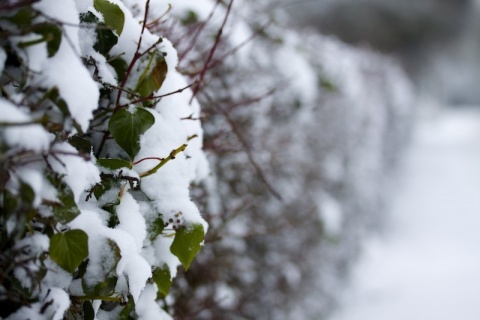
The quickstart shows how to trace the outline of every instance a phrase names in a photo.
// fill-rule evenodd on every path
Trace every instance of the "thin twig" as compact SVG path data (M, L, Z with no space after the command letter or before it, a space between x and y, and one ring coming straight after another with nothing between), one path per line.
M221 0L217 0L217 1L209 14L209 15L206 20L202 22L202 24L198 27L193 36L189 41L189 46L180 54L179 58L179 62L183 60L187 54L191 51L197 42L198 39L205 26L206 26L213 16L213 15L216 10L216 9L221 2Z
M7 127L24 126L28 126L38 124L42 123L40 122L42 121L37 121L33 120L35 121L17 122L0 122L0 127Z
M156 96L152 96L146 97L129 102L129 104L133 104L140 103L151 100L159 99L165 97L175 94L180 93L189 88L195 85L198 81L194 81L194 82L186 86L176 90L162 95ZM121 108L126 106L128 105L122 105Z
M194 87L192 96L190 100L191 104L194 98L200 90L203 81L207 71L210 63L216 50L218 47L225 26L231 11L231 8L233 4L234 0L230 0L224 19L220 28L216 36L215 41L210 51L204 66L201 72L200 73L198 84Z
M133 162L133 165L136 165L144 161L149 160L154 160L163 161L164 159L165 158L153 157L147 157L142 159L141 159L135 162Z
M16 3L12 3L4 4L0 5L0 11L3 10L10 10L18 8L25 6L28 6L40 1L41 0L23 0L25 1L20 1Z
M230 50L228 51L220 57L212 62L209 66L210 69L215 67L223 61L229 56L232 55L239 50L252 41L271 24L271 21L270 21L263 26L257 29L246 39Z
M279 192L275 190L275 189L268 180L262 169L255 159L254 155L248 142L241 132L236 123L228 112L226 111L213 100L209 95L204 92L205 95L209 101L216 110L223 115L229 124L233 131L233 132L243 147L245 151L250 162L256 171L258 175L269 191L272 195L280 201L284 200L283 199Z
M133 57L128 67L125 75L120 86L119 92L118 92L115 105L115 109L114 109L113 113L117 112L120 108L119 104L120 98L123 92L123 87L124 89L127 79L128 81L129 76L132 71L134 66L137 61L142 55L141 53L140 55L140 50L144 32L146 28L150 0L146 1L145 9L144 20L142 24L142 27L138 43L137 42L137 47Z
M155 25L162 19L171 11L172 7L172 6L169 2L167 10L159 17L153 21L149 23L148 23L146 27L149 29Z
M132 71L135 64L138 60L145 52L141 55L140 50L144 32L146 27L150 0L146 1L145 9L144 20L142 24L142 28L136 50L128 67L125 75L119 87L117 95L114 109L112 114L113 114L120 110L122 106L118 105L122 94L125 91L124 88L129 77ZM101 152L106 142L110 136L110 132L106 131L102 138L96 154L98 156Z
M163 166L171 160L175 159L176 155L184 151L188 144L184 144L182 145L176 149L172 150L168 157L163 159L158 165L151 169L147 171L140 174L138 176L142 178L151 175L155 173Z

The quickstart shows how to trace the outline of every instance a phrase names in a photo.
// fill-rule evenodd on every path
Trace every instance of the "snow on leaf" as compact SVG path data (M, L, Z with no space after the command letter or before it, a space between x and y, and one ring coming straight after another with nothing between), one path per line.
M57 191L58 202L51 205L53 213L60 223L65 224L71 221L81 213L77 206L75 202L74 195L72 191L68 185L62 180L62 176L57 174L53 172L46 171L45 174L48 180Z

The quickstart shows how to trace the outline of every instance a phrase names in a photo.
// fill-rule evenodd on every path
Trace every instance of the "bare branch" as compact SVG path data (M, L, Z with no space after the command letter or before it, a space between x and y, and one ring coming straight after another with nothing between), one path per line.
M198 83L193 90L193 92L192 96L190 100L190 104L192 102L194 98L200 90L203 81L207 70L215 52L218 47L225 26L227 21L230 14L233 3L234 0L231 0L227 8L227 10L224 19L215 39L215 41L210 51L206 61L202 70L201 70L199 78Z

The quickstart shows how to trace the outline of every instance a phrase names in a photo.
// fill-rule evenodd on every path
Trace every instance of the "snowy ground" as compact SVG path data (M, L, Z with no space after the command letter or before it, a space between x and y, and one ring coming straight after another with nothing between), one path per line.
M480 320L480 108L463 108L442 111L433 119L420 125L405 163L391 219L391 226L382 239L370 239L365 248L365 254L356 271L352 287L344 300L344 310L335 316L333 320L455 320Z

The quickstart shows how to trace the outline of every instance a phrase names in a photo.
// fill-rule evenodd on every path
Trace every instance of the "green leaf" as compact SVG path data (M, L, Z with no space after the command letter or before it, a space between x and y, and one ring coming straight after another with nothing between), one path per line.
M152 278L153 280L157 286L158 290L157 299L160 299L166 296L168 293L172 284L172 280L169 268L166 264L163 264L163 266L158 268L153 269Z
M89 301L84 301L83 304L83 319L86 320L94 320L95 318L95 312L93 308L92 303Z
M74 279L79 279L83 278L86 272L88 264L89 264L89 259L86 259L80 264L75 273L73 276Z
M202 241L204 240L204 230L202 224L193 224L191 226L177 230L174 240L170 248L170 250L180 261L186 270L188 270L189 266L200 249Z
M132 163L128 161L123 159L109 158L99 158L101 159L97 159L97 164L102 167L112 170L116 170L118 169L125 168L132 169Z
M56 105L63 115L65 117L69 117L71 116L70 111L67 104L64 99L60 96L58 88L55 87L48 91L46 98L47 97Z
M162 53L157 50L150 55L150 59L146 69L139 79L137 84L136 91L143 97L147 97L153 94L159 90L165 79L167 74L168 68L166 62Z
M153 222L148 225L148 232L150 241L152 241L152 242L163 232L165 225L163 220L160 216L153 221Z
M117 188L119 192L120 191L120 187L118 181L113 179L105 179L107 180L102 180L102 182L95 185L92 189L94 195L97 200L100 200L101 196L105 194L108 191L113 188ZM117 205L120 203L116 201L111 205Z
M62 180L62 176L50 171L46 171L45 174L48 180L57 191L57 197L59 202L51 204L52 210L54 216L60 223L65 224L71 221L81 213L77 206L75 201L73 192L67 184Z
M3 201L2 206L3 204L4 213L8 213L9 214L14 212L18 209L19 205L18 197L17 197L7 190L5 189L3 193Z
M100 22L99 20L92 12L88 11L88 12L80 14L80 21L91 24L91 27L95 27L96 29L95 31L97 36L96 38L96 42L93 47L97 51L105 56L108 54L111 49L118 41L118 37L113 33L112 29L109 29L106 24Z
M121 148L129 155L132 160L139 151L140 149L140 145L139 140L141 135L146 131L154 124L155 120L154 116L150 112L143 108L137 107L139 108L125 108L121 109L112 115L109 122L109 129L114 139Z
M191 10L188 10L181 19L181 23L184 25L188 25L190 24L197 23L199 20L197 13Z
M23 7L25 8L20 8L15 14L15 15L8 17L1 17L0 19L4 19L9 21L10 22L15 24L20 27L26 27L30 26L33 19L37 15L36 12L29 8Z
M43 23L32 26L33 32L42 35L44 40L47 44L48 57L54 56L58 50L60 46L62 38L62 31L57 25L49 23Z
M117 75L118 82L121 83L125 76L128 68L128 65L126 61L119 57L115 57L115 58L109 61L109 63L114 69Z
M89 154L91 153L92 147L91 143L87 139L83 138L78 135L74 135L68 139L68 143L73 146L76 150L82 153Z
M103 281L96 284L92 287L90 287L86 284L84 280L82 278L82 287L85 293L89 296L111 296L116 286L118 278L115 276L109 276Z
M71 273L74 273L76 269L88 255L88 236L84 231L77 229L62 233L58 233L53 235L50 240L50 258L65 270Z
M116 33L120 36L123 30L125 19L124 13L119 6L107 0L94 0L94 8L103 15L106 25L116 31Z
M125 305L119 315L119 320L130 320L130 314L134 311L135 307L135 303L133 297L130 295L129 294L127 304Z
M93 48L97 51L104 55L107 55L112 48L118 43L118 38L112 31L112 30L106 28L105 24L101 23L98 23L96 32L97 34L97 40Z
M20 187L20 194L23 201L29 205L33 205L32 204L35 198L35 193L31 186L23 182L21 182Z
M102 241L96 244L106 249L100 254L101 261L99 264L103 270L99 278L104 280L96 283L88 284L83 277L82 280L82 288L88 296L109 296L113 294L117 283L118 279L116 272L116 268L121 258L121 254L120 249L116 243L112 240L108 239L106 243Z

